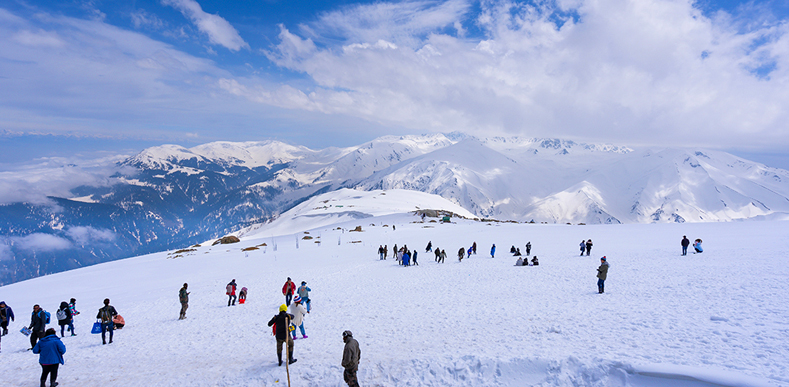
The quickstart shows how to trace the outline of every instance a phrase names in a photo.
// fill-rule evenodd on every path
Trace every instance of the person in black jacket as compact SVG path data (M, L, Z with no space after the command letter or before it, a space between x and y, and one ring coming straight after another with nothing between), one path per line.
M287 313L287 305L283 304L279 308L279 313L272 318L268 323L268 326L276 325L275 326L277 345L278 366L282 366L282 346L287 340L288 356L288 364L296 363L297 359L293 358L294 343L291 337L288 333L288 328L294 317L292 314Z
M30 335L31 349L32 350L38 340L39 339L44 337L46 326L46 318L44 315L43 311L37 303L33 308L33 311L31 317L31 322L29 328L32 332Z
M687 255L687 250L690 243L689 239L684 235L683 234L683 238L681 241L682 250L682 254L683 256Z
M101 320L101 332L103 344L107 344L106 337L106 333L109 329L109 343L113 343L113 338L114 326L113 317L118 314L116 310L113 306L109 304L110 300L108 298L104 300L104 307L100 308L96 318Z
M73 317L69 306L67 302L62 301L56 315L58 318L58 323L60 326L61 333L61 337L65 337L65 329L67 325L70 325ZM64 319L60 319L60 317L65 317Z
M0 328L2 328L2 334L3 336L8 334L8 326L10 321L14 321L15 317L13 311L10 306L6 305L5 301L0 301Z

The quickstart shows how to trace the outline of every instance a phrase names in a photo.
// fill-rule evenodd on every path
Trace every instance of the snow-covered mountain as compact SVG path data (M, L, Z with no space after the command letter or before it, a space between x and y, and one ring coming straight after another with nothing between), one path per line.
M438 195L482 218L535 222L603 224L670 222L705 222L756 219L789 219L789 172L748 161L723 152L694 149L639 149L603 144L583 144L565 140L506 137L480 138L456 133L413 136L387 136L353 147L315 150L274 141L252 142L215 142L191 148L169 145L148 148L119 164L110 186L96 187L85 186L74 189L72 197L51 197L53 205L18 203L0 206L0 236L23 238L32 235L52 235L65 238L70 227L88 227L108 237L99 243L75 244L64 260L62 251L26 249L12 243L5 248L15 259L0 261L0 284L53 272L211 239L258 223L265 223L314 196L344 188L366 191L404 189Z

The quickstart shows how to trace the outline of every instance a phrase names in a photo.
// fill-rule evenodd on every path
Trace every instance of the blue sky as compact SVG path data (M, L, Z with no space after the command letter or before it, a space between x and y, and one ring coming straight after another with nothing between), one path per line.
M170 143L191 146L216 140L237 141L275 139L316 148L353 145L382 135L461 131L478 135L512 135L559 138L634 146L692 146L721 149L778 167L789 167L789 1L562 0L533 2L477 1L409 1L395 2L246 0L242 1L165 0L157 1L5 1L0 2L0 159L0 168L45 157L86 157L135 152L149 146Z

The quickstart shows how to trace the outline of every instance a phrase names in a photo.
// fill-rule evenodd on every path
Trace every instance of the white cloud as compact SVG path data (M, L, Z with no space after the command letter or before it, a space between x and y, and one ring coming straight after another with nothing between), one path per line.
M161 29L165 27L166 23L159 18L154 14L152 14L144 10L140 9L141 10L136 10L129 15L133 24L135 28L144 28Z
M199 30L208 35L210 41L214 44L223 46L233 51L238 51L243 48L249 49L249 46L238 33L236 29L225 19L217 15L206 13L198 3L194 0L162 0L163 4L171 6L179 10L183 15L192 20Z
M48 252L69 249L73 247L72 242L67 239L59 237L54 235L41 233L35 233L20 237L13 237L9 238L15 248L22 250Z
M446 131L454 130L514 133L633 144L698 145L713 147L789 145L789 70L789 22L744 27L723 13L709 19L686 0L603 0L519 4L508 2L483 2L481 13L472 15L468 4L462 1L382 3L350 7L322 15L317 22L300 27L301 37L282 26L279 43L267 56L280 66L308 75L315 84L306 87L298 83L266 88L256 79L225 79L219 87L254 101L280 106L351 115L390 126ZM483 37L471 38L458 27L458 20L473 20ZM393 44L382 50L381 41Z
M94 242L110 242L116 239L116 235L111 230L103 229L97 229L92 227L82 226L75 226L73 227L69 227L66 231L66 235L78 245L85 245Z

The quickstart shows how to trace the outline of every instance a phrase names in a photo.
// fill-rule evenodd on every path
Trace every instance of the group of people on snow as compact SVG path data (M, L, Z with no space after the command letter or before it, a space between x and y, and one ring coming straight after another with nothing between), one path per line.
M690 246L690 240L686 237L688 236L683 235L683 239L681 241L682 250L682 254L683 256L687 255L687 251L689 244ZM694 249L694 253L702 253L703 249L701 245L702 244L702 240L700 239L696 239L693 244Z

